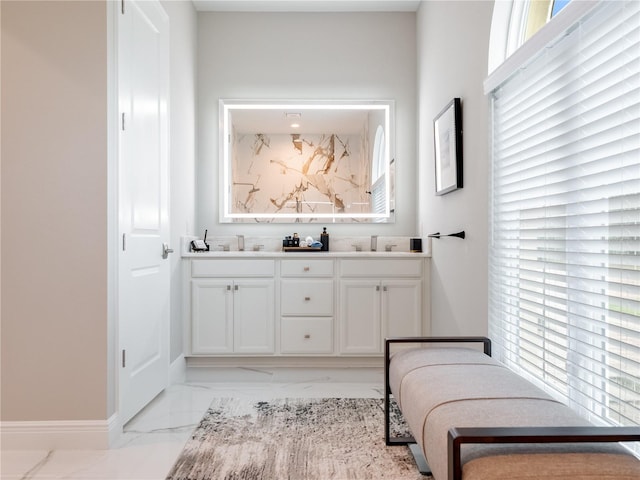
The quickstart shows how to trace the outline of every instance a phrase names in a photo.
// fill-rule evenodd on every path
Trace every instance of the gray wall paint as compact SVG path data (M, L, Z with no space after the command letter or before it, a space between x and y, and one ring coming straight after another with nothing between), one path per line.
M488 133L489 119L487 98L483 93L483 82L487 72L487 57L493 1L430 1L422 3L418 13L418 84L420 131L419 138L420 178L420 228L423 235L435 232L448 233L466 230L467 239L447 238L432 241L431 287L432 335L464 335L487 334L488 182ZM464 155L464 188L442 196L435 196L433 140L433 119L454 96L462 98Z
M106 419L107 400L107 43L105 2L3 2L1 35L2 115L1 147L2 211L2 372L2 421Z
M395 224L379 225L329 225L332 234L348 234L415 235L417 230L416 179L416 45L414 13L208 13L199 13L198 76L199 129L198 133L199 153L197 176L199 234L207 227L210 234L229 235L239 233L274 236L292 232L292 225L219 224L218 103L219 98L248 99L393 99L396 103L396 140L397 180L402 187L397 189L397 218ZM319 223L302 231L300 235L319 234Z

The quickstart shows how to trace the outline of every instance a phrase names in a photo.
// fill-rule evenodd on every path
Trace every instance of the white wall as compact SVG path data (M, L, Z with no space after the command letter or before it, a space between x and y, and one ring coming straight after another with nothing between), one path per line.
M487 334L488 175L488 129L489 123L488 100L483 93L483 82L487 72L487 57L493 1L422 1L418 14L418 66L420 197L420 232L423 236L433 232L450 233L465 230L467 239L447 238L432 241L431 293L432 335L474 335ZM464 173L464 188L442 196L435 196L433 130L433 119L454 96L462 98Z
M206 227L211 235L233 235L238 233L273 236L292 234L292 225L219 224L218 105L219 98L240 99L395 99L397 178L402 187L397 189L397 214L395 223L386 225L330 225L331 234L346 234L415 235L417 230L416 129L415 13L228 13L210 12L199 14L198 91L199 112L197 185L198 199L198 232L201 236ZM320 233L320 224L315 224L299 234L304 235Z
M197 27L197 13L191 2L176 0L163 0L162 4L170 19L170 189L170 244L175 253L170 256L171 283L170 360L174 360L183 353L182 289L182 261L180 257L181 236L195 234L195 169L196 147L196 129Z

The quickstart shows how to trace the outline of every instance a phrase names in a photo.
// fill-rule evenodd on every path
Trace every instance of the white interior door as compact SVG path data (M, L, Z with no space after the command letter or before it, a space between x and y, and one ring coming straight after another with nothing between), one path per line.
M169 365L169 296L170 280L169 263L163 254L163 244L168 243L168 91L169 27L168 18L158 1L142 1L126 0L123 11L118 13L118 80L120 120L119 151L119 230L121 240L119 263L119 344L120 350L119 403L121 420L123 425L168 385Z

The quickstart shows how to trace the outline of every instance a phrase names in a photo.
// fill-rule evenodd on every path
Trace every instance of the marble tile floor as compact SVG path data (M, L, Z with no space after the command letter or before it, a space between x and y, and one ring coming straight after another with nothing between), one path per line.
M300 372L292 377L280 378L276 375L269 375L269 381L222 381L213 383L194 380L190 377L188 382L170 386L125 426L124 431L117 443L108 450L2 451L0 455L0 479L5 480L44 480L61 479L84 480L163 480L181 451L189 436L213 399L218 397L251 398L262 400L277 398L315 398L332 397L381 398L383 394L382 373L377 371L372 374L312 374ZM191 376L202 380L205 374Z

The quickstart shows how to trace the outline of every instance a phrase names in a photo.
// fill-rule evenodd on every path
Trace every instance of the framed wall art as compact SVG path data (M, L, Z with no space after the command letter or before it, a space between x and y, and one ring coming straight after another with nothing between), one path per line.
M435 176L436 195L442 195L463 187L463 161L462 128L461 98L454 98L434 119Z

